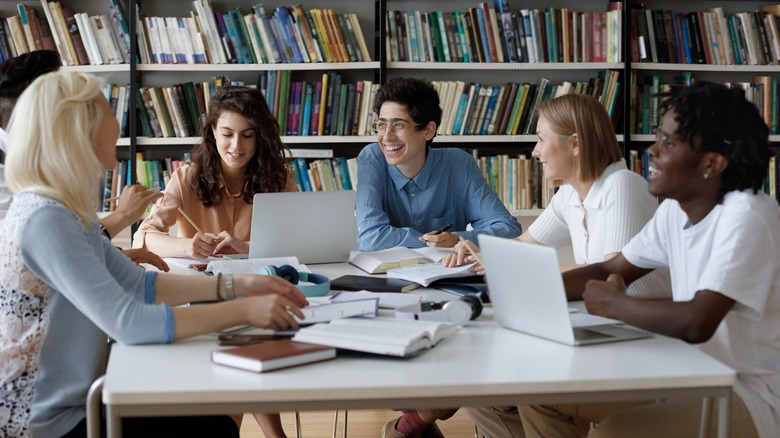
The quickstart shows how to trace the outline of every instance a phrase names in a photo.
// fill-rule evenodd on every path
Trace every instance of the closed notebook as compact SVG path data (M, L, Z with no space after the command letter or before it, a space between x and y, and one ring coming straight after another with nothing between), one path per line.
M284 339L252 344L236 348L212 351L211 356L212 363L223 365L255 372L262 372L332 359L336 357L336 349L331 347L295 342L289 339Z
M375 292L408 292L420 286L416 283L399 279L376 277L361 276L355 275L345 275L332 280L331 285L331 290L355 291L359 291L363 290Z

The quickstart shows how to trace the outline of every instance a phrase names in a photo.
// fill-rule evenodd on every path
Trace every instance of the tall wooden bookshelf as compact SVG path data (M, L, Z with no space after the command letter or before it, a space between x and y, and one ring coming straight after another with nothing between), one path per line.
M780 95L777 88L780 76L780 9L774 8L774 14L762 11L762 7L779 5L774 1L699 1L677 2L666 0L637 1L631 0L629 13L627 70L636 86L630 93L629 110L634 112L634 123L629 122L628 150L640 157L648 145L656 140L651 128L657 124L654 108L643 96L647 94L647 83L658 83L660 87L699 80L730 84L744 89L748 98L756 103L770 128L770 141L777 156L777 144L780 140ZM777 172L770 163L767 185L767 191L778 199ZM663 32L659 35L656 31L654 40L648 36L648 28L656 19L664 21ZM655 23L654 32L661 23Z
M408 76L440 81L463 81L467 84L476 82L499 85L511 82L534 83L541 77L549 79L549 84L560 84L564 82L587 82L601 71L616 71L622 88L627 82L628 73L626 69L624 50L620 49L618 59L606 60L579 59L557 60L553 62L528 62L527 58L519 62L511 62L505 52L504 62L415 62L408 56L403 60L395 60L393 54L388 53L392 45L384 43L384 37L378 46L383 59L384 75L388 78ZM482 135L437 135L433 145L460 147L471 151L475 157L487 155L530 153L537 140L533 129L526 131L521 130L512 134ZM509 1L509 11L538 10L543 15L552 11L556 15L563 9L580 13L607 12L609 2L603 1ZM466 11L470 8L479 6L479 1L457 0L449 2L417 2L405 0L378 0L379 7L393 16L393 11L415 11L422 13L436 11ZM625 93L620 89L616 96L616 110L618 114L614 119L617 137L625 146L624 135L627 130ZM379 24L382 35L391 38L393 21L384 20ZM536 209L511 209L515 216L537 216L541 210ZM618 37L619 46L625 47L627 34L622 30ZM625 24L625 8L620 7L616 12L621 22ZM492 0L488 5L491 9L497 8Z
M474 0L455 0L448 2L397 0L376 0L372 2L354 2L347 5L329 0L311 0L304 5L306 9L332 8L342 12L354 12L358 17L372 60L368 62L258 64L146 64L135 62L117 65L65 67L87 71L105 76L108 81L130 84L130 110L132 115L140 103L136 101L134 91L143 86L167 86L175 82L205 80L214 75L223 74L252 85L260 71L289 70L293 75L309 79L328 71L338 72L351 80L362 79L381 84L394 77L409 76L440 81L482 82L489 84L505 84L512 81L532 83L542 76L554 83L569 81L586 81L601 71L613 71L619 74L620 89L616 96L617 116L615 120L617 138L622 143L627 157L634 151L642 151L653 139L653 135L636 133L630 112L635 111L637 98L631 92L631 78L654 74L670 82L677 71L689 71L694 78L718 81L748 81L755 75L780 75L780 65L718 65L648 62L631 60L632 29L631 10L640 6L640 1L608 2L601 0L586 0L574 2L570 0L509 0L509 9L513 11L524 9L544 11L566 9L578 12L606 11L610 7L618 6L621 21L619 59L612 62L416 62L396 60L388 51L390 31L386 17L387 11L465 11L480 4ZM532 132L511 135L438 135L434 145L460 147L471 151L475 157L496 154L529 152L537 141ZM119 140L119 154L122 159L133 158L138 150L153 159L186 151L197 141L198 137L152 138L132 134ZM335 151L340 155L355 156L364 145L376 141L372 135L360 136L283 136L284 141L293 149ZM641 2L648 9L673 10L685 13L719 7L727 14L756 10L772 1L747 1L701 0L678 2L667 0L652 0ZM193 2L182 0L161 1L125 0L131 35L136 33L136 4L144 15L189 17ZM106 13L110 1L65 0L75 10L90 13ZM239 6L249 11L256 2L248 0L213 0L214 10L225 11ZM18 1L0 0L0 11L5 17L16 13ZM271 10L279 6L292 6L289 2L275 0L264 5ZM139 49L134 38L130 38L133 60ZM137 133L136 120L131 116L129 133ZM20 2L41 9L40 0ZM535 214L539 211L514 211L516 215ZM774 142L780 141L780 137L776 134L770 139ZM495 8L494 2L488 2L489 8Z

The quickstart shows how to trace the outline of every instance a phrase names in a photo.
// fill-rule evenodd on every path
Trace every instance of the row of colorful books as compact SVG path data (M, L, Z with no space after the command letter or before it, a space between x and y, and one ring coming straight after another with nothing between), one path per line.
M342 75L336 72L324 72L319 81L292 81L292 72L284 70L262 71L258 76L258 86L266 97L269 107L276 116L283 134L294 136L351 135L372 135L373 111L373 101L379 86L371 81L359 81L347 84Z
M120 128L120 137L128 137L128 132L129 97L131 87L118 85L114 83L106 83L104 90L104 95L112 108L119 124Z
M722 7L717 7L685 13L671 10L631 9L631 56L633 62L649 62L695 64L740 65L780 65L780 5L764 5L758 10L729 14L725 14Z
M778 159L777 155L771 155L766 177L762 189L766 193L771 197L780 203L780 187L777 185L780 184L780 167L777 163ZM628 165L631 170L636 172L646 178L649 178L649 164L650 158L647 148L640 150L631 150L629 153Z
M688 86L695 80L689 71L675 75L672 82L662 83L660 75L646 75L641 81L637 78L635 72L632 72L632 103L630 123L632 132L639 134L652 134L659 125L662 115L659 110L661 95L669 91L672 86ZM778 87L779 76L754 75L750 81L732 81L723 83L732 88L739 88L744 90L747 100L755 104L768 127L772 135L780 134L780 127L778 109L780 102L780 91Z
M528 209L538 209L545 208L559 186L563 183L559 180L547 180L543 175L540 162L536 159L528 157L524 152L515 157L511 157L505 154L501 155L480 157L477 162L488 184L497 194L499 198L509 210Z
M314 9L306 10L299 4L292 6L278 6L269 13L261 2L246 13L239 7L222 12L214 10L209 0L195 0L189 17L175 17L143 16L139 23L139 45L141 62L168 64L226 63L249 64L331 62L368 62L371 58L356 13L336 12L332 9Z
M189 153L185 153L181 159L169 157L161 160L144 160L142 153L138 152L136 156L136 181L144 186L162 191L167 185L173 172L189 160ZM131 184L131 180L129 172L130 161L124 160L119 162L115 168L107 170L101 182L101 188L97 202L98 211L108 212L116 210L116 199L124 187Z
M312 82L291 80L291 71L265 71L259 74L257 84L246 84L241 81L231 81L223 76L217 76L208 81L198 83L188 82L165 87L142 87L138 88L139 115L141 134L148 137L192 137L201 135L202 116L206 113L211 96L223 85L246 85L252 87L259 87L279 124L281 134L293 136L352 135L371 135L373 119L372 103L379 86L371 81L357 81L353 83L344 83L341 74L333 72L324 72L320 81Z
M604 70L587 82L575 82L563 81L559 84L551 84L548 78L540 77L536 84L511 82L504 85L492 85L459 81L432 81L433 85L439 94L443 111L442 122L438 130L439 135L506 135L535 134L537 116L536 111L542 102L569 93L589 94L599 99L610 115L616 120L617 98L620 86L618 71Z
M306 159L302 158L296 158L291 161L290 168L295 177L296 183L300 191L320 191L353 190L357 190L357 158L346 158L342 156L333 158L313 160L307 163Z
M387 51L390 61L435 62L513 62L621 62L622 2L609 2L609 11L576 12L563 8L509 10L509 0L495 0L495 8L491 8L486 1L463 12L437 11L430 12L394 10L387 11Z
M92 65L128 63L130 59L130 42L126 17L120 0L108 0L107 13L90 16L86 13L77 13L70 7L58 1L40 0L41 11L32 6L21 3L17 5L18 14L0 19L0 59L5 60L35 50L50 50L59 52L64 65Z

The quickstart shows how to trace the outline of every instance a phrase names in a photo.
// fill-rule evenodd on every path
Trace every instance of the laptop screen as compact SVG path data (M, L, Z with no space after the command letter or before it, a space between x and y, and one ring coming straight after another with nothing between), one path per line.
M351 190L344 191L261 193L255 195L253 202L252 224L249 254L249 258L292 256L297 257L301 263L321 263L344 262L349 259L350 251L357 249L357 229L355 215L355 206L356 192Z

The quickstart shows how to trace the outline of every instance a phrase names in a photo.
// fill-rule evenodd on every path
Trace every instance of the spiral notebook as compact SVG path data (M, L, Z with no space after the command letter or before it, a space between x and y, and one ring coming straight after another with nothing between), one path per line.
M433 282L441 279L473 276L474 274L469 270L475 263L452 268L446 267L439 263L430 263L428 264L416 264L388 270L387 277L392 278L397 278L417 283L424 287L428 286Z

